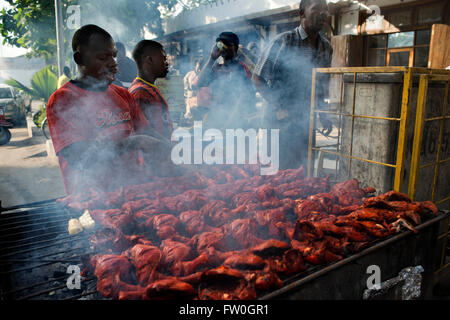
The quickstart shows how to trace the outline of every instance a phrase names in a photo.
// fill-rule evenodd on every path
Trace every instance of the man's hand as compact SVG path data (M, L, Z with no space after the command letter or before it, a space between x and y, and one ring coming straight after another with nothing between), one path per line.
M218 44L214 44L214 45L211 52L211 59L214 61L218 59L222 54L222 50L219 49L217 45Z

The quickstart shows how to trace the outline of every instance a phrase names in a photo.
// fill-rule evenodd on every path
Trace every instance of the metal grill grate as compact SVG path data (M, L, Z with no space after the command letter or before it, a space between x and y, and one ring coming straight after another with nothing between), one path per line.
M68 289L67 281L70 276L67 272L69 265L76 265L82 267L81 259L83 255L94 253L90 247L89 240L90 233L84 232L74 236L68 236L67 225L69 219L77 217L72 213L53 201L5 209L1 209L0 220L0 300L45 300L106 299L96 291L96 277L89 276L81 279L81 289ZM324 293L301 296L301 290L313 290L321 287L321 279L336 280L346 273L346 268L353 268L357 265L362 265L365 258L369 264L399 247L403 251L411 251L411 259L416 260L418 254L423 255L421 263L429 263L430 257L426 258L425 254L436 239L438 233L437 226L449 218L450 212L442 212L439 216L418 227L419 233L419 238L407 232L373 243L371 247L336 263L326 266L317 266L309 268L306 272L284 279L284 288L264 294L260 299L276 299L282 297L292 298L298 296L298 298L320 296ZM346 276L353 277L358 284L355 274L364 275L365 271L357 272L353 270ZM409 248L414 238L418 244L415 249ZM389 269L395 270L389 262ZM399 243L406 240L407 245ZM304 288L313 285L308 289Z
M88 241L89 234L84 233L70 237L67 232L67 226L68 220L75 217L67 210L52 200L21 206L1 209L0 220L0 300L55 299L59 300L72 299L103 299L96 291L96 281L95 277L82 278L81 289L70 290L67 286L67 279L71 276L67 272L68 266L73 265L81 266L81 256L92 252Z

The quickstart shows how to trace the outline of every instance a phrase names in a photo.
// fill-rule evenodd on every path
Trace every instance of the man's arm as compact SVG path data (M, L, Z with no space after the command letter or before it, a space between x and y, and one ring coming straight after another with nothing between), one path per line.
M269 102L269 105L274 106L278 103L278 102L272 91L267 84L267 82L261 77L255 74L253 74L252 78L252 82L254 85L256 89L267 102Z
M202 68L199 74L193 82L192 85L197 88L209 86L209 85L213 78L213 67L216 61L220 56L221 52L217 45L214 45L210 56L208 60Z
M282 55L285 45L282 37L277 37L279 38L274 39L262 53L258 60L253 72L252 81L256 89L268 103L272 108L278 108L279 102L277 97L277 93L273 89L269 87L269 82L273 80L275 76L276 68Z

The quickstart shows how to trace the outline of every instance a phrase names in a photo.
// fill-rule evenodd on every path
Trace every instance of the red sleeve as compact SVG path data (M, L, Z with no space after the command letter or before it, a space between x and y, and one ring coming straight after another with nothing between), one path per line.
M139 105L134 98L130 95L129 94L129 99L131 114L133 120L134 130L136 131L140 131L148 127L149 126L149 122L146 118Z
M249 69L248 68L245 63L241 62L239 62L242 66L246 74L247 78L251 78L251 73Z
M84 124L86 119L82 119L80 111L77 111L75 98L71 95L69 89L61 88L54 92L50 98L47 107L47 117L49 129L56 153L73 143L87 140L88 133L86 131L86 127Z

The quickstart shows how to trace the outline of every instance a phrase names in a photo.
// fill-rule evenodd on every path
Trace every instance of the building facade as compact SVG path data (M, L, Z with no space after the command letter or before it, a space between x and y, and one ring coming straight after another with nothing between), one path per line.
M341 0L329 0L330 14L328 28L324 31L332 41L335 52L333 59L333 66L406 66L444 68L450 64L449 48L450 36L449 26L450 20L450 0L373 0L363 1ZM299 0L223 0L211 5L204 6L183 13L166 21L165 36L160 39L165 44L169 54L179 57L180 61L191 62L196 57L209 53L217 35L222 31L229 30L238 34L244 46L250 42L256 42L262 48L277 34L296 27L299 23L298 8Z

